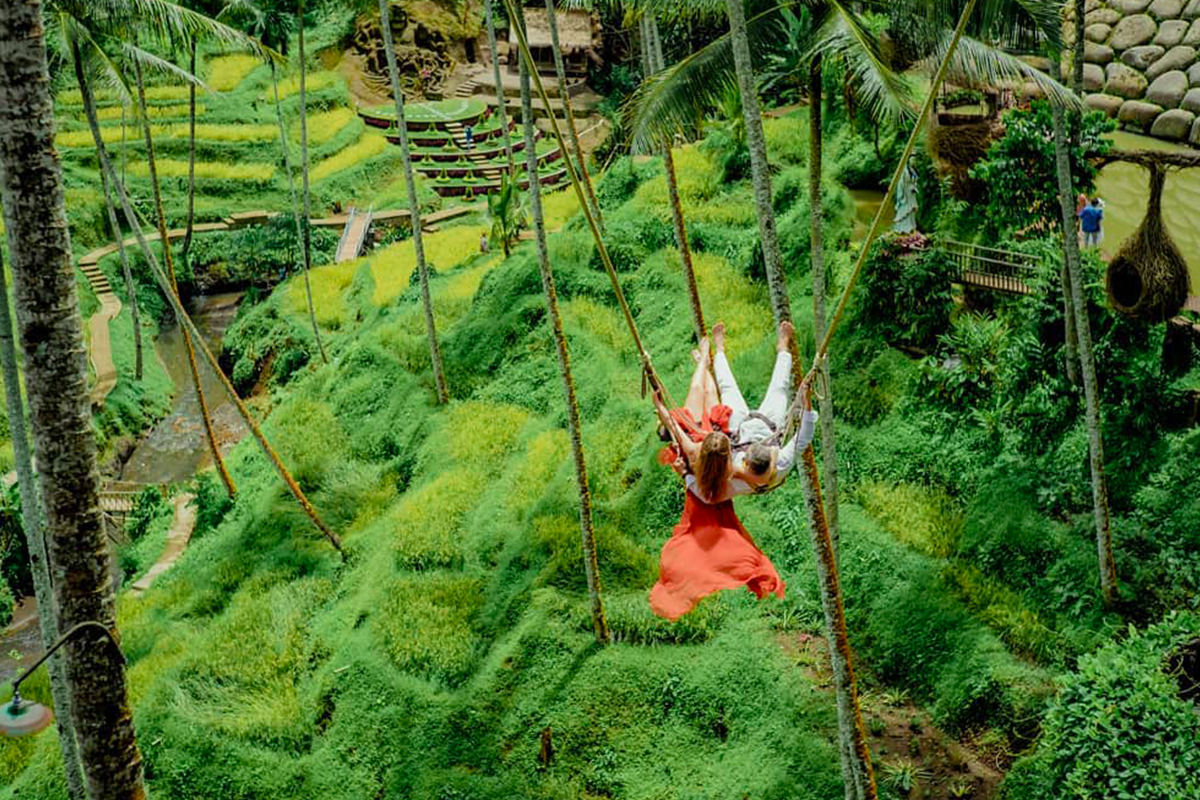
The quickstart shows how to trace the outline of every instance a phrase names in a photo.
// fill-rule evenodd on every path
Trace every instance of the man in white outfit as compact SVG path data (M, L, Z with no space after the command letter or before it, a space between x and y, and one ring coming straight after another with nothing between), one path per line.
M800 428L793 438L781 446L780 441L791 403L790 392L792 361L788 346L793 334L792 324L785 322L780 326L777 342L777 358L767 392L757 411L751 411L739 388L724 352L725 332L723 323L718 323L713 330L714 359L713 368L722 403L734 410L728 423L734 443L733 475L723 496L714 499L701 496L694 476L687 475L688 488L705 502L718 503L739 495L763 493L775 488L785 480L801 455L813 442L818 414L811 409L808 385L802 385L804 413Z

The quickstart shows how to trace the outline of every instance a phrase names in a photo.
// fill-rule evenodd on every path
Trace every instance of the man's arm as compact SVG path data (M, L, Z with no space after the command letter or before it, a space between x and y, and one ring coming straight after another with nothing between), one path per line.
M803 414L801 425L795 436L781 447L776 463L776 470L779 475L786 476L796 464L800 456L814 441L817 422L819 418L818 412L808 408Z

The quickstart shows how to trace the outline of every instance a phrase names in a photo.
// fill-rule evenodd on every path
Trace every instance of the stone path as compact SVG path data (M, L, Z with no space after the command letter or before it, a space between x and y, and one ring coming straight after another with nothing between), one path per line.
M122 308L122 304L113 291L109 281L99 268L98 259L94 261L81 260L80 266L100 304L100 308L88 321L90 340L90 361L97 380L90 393L90 399L93 406L102 407L117 381L117 374L112 354L109 323L118 316Z
M134 596L141 596L152 584L157 577L171 568L186 548L192 535L196 521L196 509L190 505L195 496L186 492L175 497L173 501L174 511L174 519L168 534L166 546L159 559L146 574L132 585L131 590Z

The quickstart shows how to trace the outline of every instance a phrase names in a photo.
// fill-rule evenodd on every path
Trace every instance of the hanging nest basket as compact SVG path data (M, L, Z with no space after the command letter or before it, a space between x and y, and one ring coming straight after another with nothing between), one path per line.
M1106 270L1106 286L1111 305L1120 313L1143 322L1158 323L1175 316L1187 301L1189 290L1189 275L1187 263L1163 224L1161 205L1166 176L1165 167L1150 163L1150 197L1146 216L1137 231L1123 243Z
M928 141L928 147L942 174L951 176L951 193L958 199L971 201L980 199L985 193L986 188L983 182L970 178L970 169L984 158L991 144L1003 135L1003 126L993 120L985 119L975 122L945 125L936 120L931 120Z

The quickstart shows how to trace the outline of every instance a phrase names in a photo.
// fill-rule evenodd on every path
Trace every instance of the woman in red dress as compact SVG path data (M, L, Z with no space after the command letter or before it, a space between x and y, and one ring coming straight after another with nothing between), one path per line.
M655 614L674 621L693 609L702 598L717 591L744 586L761 599L771 593L783 598L784 584L768 558L758 548L741 523L730 500L708 505L689 489L680 521L661 553L659 580L650 592L650 604ZM675 468L681 475L692 472L702 497L720 497L732 475L732 451L728 433L729 407L717 404L717 391L708 368L708 339L703 339L696 354L697 370L693 377L687 401L682 409L668 410L656 392L654 400L659 417L683 452L672 459Z

